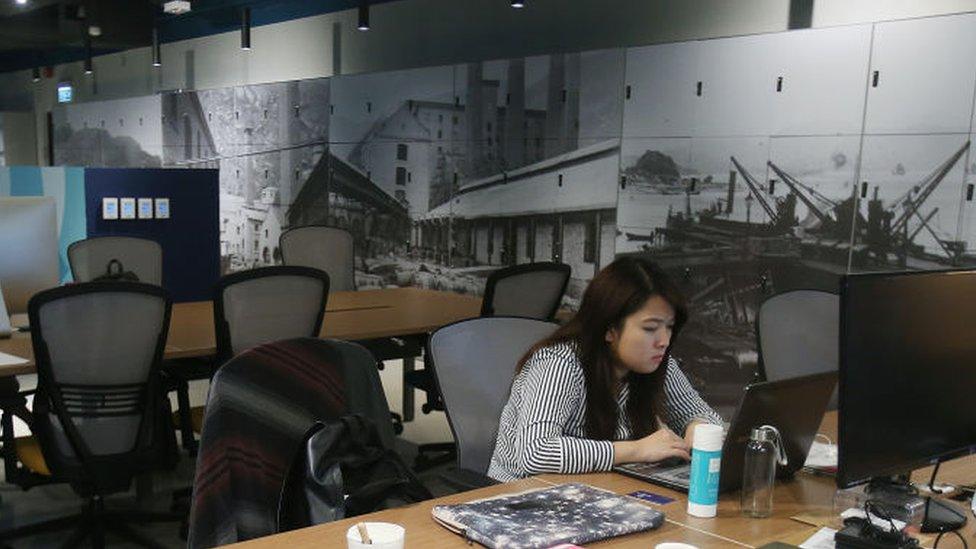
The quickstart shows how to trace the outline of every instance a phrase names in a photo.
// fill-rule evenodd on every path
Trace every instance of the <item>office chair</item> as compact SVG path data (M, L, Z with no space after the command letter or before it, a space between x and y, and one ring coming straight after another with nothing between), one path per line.
M155 241L142 238L122 236L107 236L90 238L74 242L68 247L67 254L74 282L87 282L106 273L108 264L113 259L118 260L126 271L130 271L137 275L140 282L158 285L162 284L163 259L161 246Z
M156 438L161 400L159 368L166 340L171 304L168 294L158 286L129 282L97 282L62 287L38 293L28 302L32 342L38 374L38 386L31 415L33 436L15 440L17 456L22 466L33 475L50 477L51 481L68 483L87 502L79 515L21 527L0 534L0 541L76 527L65 546L73 546L90 536L94 547L103 547L106 532L116 533L128 540L152 548L160 545L130 528L126 523L176 521L182 517L174 514L106 510L104 497L128 490L134 476L152 470L160 461L161 447Z
M435 371L436 381L457 447L457 471L445 479L461 488L468 489L493 483L486 475L494 448L501 412L508 399L517 363L532 345L549 335L558 327L557 323L518 317L484 317L455 322L439 329L431 335L428 345L429 355L437 366Z
M203 425L193 493L193 503L190 520L189 548L210 547L276 533L277 504L287 468L302 445L304 434L318 419L324 421L349 413L357 413L374 420L384 445L392 449L395 438L388 418L389 410L375 364L375 358L361 345L344 341L302 338L275 342L255 347L236 356L218 370L211 385Z
M163 256L162 246L155 241L143 238L123 236L91 237L73 243L68 247L67 254L73 278L77 282L88 282L107 273L109 261L118 260L124 270L134 273L141 282L162 286ZM162 366L164 385L167 392L176 391L179 407L177 425L181 431L183 446L191 456L195 454L195 443L192 433L189 399L189 382L198 379L207 379L212 375L213 365L209 360L193 359L180 359L176 361L165 361Z
M330 291L355 291L355 248L353 235L345 229L321 225L308 225L292 228L282 233L279 239L279 244L284 264L318 268L330 275ZM400 339L388 338L378 338L358 341L377 357L377 368L383 370L383 360L399 359L410 353L420 354L420 346ZM397 435L403 431L402 418L399 414L391 413Z
M541 262L513 266L495 271L487 278L480 316L518 316L543 320L553 319L560 305L571 274L571 269L569 265L551 262Z
M271 266L233 273L220 278L215 286L214 301L214 319L216 335L217 364L221 364L250 348L270 342L299 337L319 337L330 287L330 278L325 272L311 267L289 266ZM194 407L191 411L192 432L201 433L204 407Z
M344 229L319 225L309 225L290 229L282 233L279 240L283 264L312 267L328 273L332 291L355 291L354 254L354 242L352 234Z
M756 323L756 330L759 353L759 376L765 380L774 381L818 373L838 370L839 296L829 292L814 290L795 290L778 294L767 299L761 304ZM827 410L835 410L837 406L837 390L834 391Z
M252 347L269 342L297 337L319 337L331 283L330 275L318 269L298 266L272 266L239 272L223 276L216 284L214 299L214 314L218 360L222 362Z
M549 262L541 262L508 267L497 270L487 278L480 316L518 316L548 321L553 319L562 301L571 273L571 268L565 264ZM436 369L436 362L428 357L424 368L405 375L405 383L425 392L426 400L421 409L425 414L435 410L445 410L432 371ZM454 443L434 443L420 445L415 467L420 470L453 459L455 448ZM440 457L429 458L427 453L442 453Z

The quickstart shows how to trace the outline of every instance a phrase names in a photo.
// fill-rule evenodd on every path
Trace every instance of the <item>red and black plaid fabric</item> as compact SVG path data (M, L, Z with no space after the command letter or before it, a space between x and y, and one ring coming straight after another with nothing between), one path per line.
M191 507L189 544L191 548L208 547L250 539L274 533L277 501L287 467L301 446L303 435L315 421L332 419L347 413L362 413L384 428L384 441L392 445L392 430L388 408L371 355L360 346L344 342L303 338L272 343L249 350L226 363L213 378L203 424Z

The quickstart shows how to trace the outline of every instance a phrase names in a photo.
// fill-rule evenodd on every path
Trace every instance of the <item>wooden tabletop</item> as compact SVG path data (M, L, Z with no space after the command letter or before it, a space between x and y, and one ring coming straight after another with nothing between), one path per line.
M478 316L481 304L480 297L416 288L395 288L389 289L338 292L330 293L322 326L321 337L351 340L404 336L430 332L444 325L463 319ZM174 303L165 353L166 359L208 356L216 353L212 302ZM0 377L32 373L35 371L29 333L17 333L10 339L0 339L0 352L28 359L29 364L14 366L0 366Z
M651 506L665 513L667 522L659 529L588 544L594 546L646 548L668 541L689 543L700 548L725 547L758 547L775 540L799 545L825 524L840 526L832 507L836 488L834 479L801 472L791 481L778 481L774 494L773 516L761 520L742 516L738 492L721 495L717 517L704 519L687 515L687 494L614 473L597 473L578 475L544 475L427 501L412 505L253 540L235 546L251 549L285 546L294 549L317 547L344 547L347 529L361 521L393 522L406 528L406 547L469 547L462 537L447 530L432 519L431 510L434 505L467 502L482 498L571 482L579 482L610 490L622 496L642 489L674 500L669 504ZM971 482L976 470L976 458L964 458L945 464L938 478L950 482L957 479ZM831 411L826 416L820 431L836 433L837 413ZM962 547L957 537L948 535L941 540L939 547ZM976 533L973 517L961 533L970 541ZM926 478L931 469L916 471L916 480ZM931 547L932 537L923 538L923 546Z

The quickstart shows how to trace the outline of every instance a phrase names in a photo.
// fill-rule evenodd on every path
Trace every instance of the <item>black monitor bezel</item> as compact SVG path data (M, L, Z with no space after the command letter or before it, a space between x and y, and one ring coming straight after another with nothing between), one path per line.
M838 378L838 462L836 483L839 488L848 488L867 483L874 478L909 473L914 470L941 462L976 453L976 443L947 451L937 455L925 456L892 467L881 467L873 471L869 476L853 477L850 473L844 450L844 442L851 434L847 433L847 426L845 420L845 410L848 363L846 349L846 337L849 321L846 316L849 285L852 279L936 276L966 274L976 276L976 269L944 269L940 270L855 273L842 275L840 283L839 331Z

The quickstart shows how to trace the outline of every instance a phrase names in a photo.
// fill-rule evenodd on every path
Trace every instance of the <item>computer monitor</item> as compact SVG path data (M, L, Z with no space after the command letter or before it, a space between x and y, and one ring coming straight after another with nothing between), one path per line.
M840 325L838 486L848 487L883 477L908 474L911 470L976 451L976 414L969 413L976 396L976 271L938 271L930 272L857 274L844 277L841 284L841 312Z
M59 263L58 234L55 199L51 197L1 197L0 202L0 285L9 314L25 314L28 301L36 292L59 285Z

